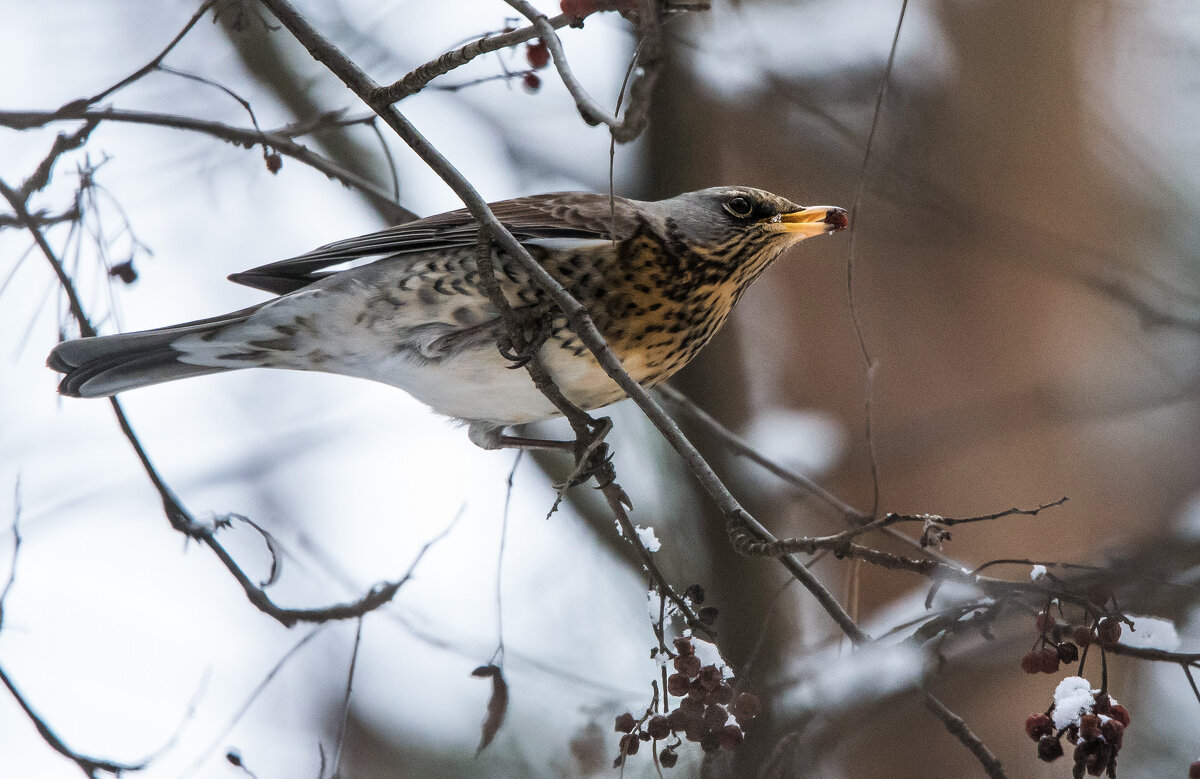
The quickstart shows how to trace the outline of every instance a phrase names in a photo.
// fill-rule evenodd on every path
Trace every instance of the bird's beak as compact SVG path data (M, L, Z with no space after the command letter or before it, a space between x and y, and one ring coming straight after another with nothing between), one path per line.
M846 229L849 225L847 213L843 208L827 206L803 207L793 212L781 214L775 225L781 231L798 235L805 238Z

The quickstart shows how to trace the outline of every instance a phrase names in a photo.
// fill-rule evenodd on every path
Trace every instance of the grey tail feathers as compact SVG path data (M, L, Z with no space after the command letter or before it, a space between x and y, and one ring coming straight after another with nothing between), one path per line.
M179 360L181 353L172 347L172 343L185 336L215 335L226 326L243 322L258 306L219 317L182 324L160 329L107 336L84 338L61 343L53 349L46 362L49 368L64 374L57 391L66 396L89 398L104 397L128 390L187 377L223 372L233 368L188 364Z

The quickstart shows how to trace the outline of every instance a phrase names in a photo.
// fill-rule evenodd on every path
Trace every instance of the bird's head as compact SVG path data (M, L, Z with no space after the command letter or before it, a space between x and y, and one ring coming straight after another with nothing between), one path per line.
M686 193L652 204L660 217L668 242L677 240L707 262L724 266L731 270L754 266L761 270L788 247L806 238L845 229L849 224L845 209L828 206L803 207L769 192L749 187L734 186L712 188Z

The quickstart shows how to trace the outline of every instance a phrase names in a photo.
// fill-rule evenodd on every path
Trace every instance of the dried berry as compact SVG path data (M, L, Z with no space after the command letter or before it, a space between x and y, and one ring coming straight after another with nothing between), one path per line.
M687 677L689 680L694 678L700 673L702 665L701 660L694 655L681 655L674 660L674 667L677 672Z
M706 700L709 690L697 679L692 680L689 684L688 693L689 697L697 698L702 701Z
M1103 646L1112 646L1119 642L1122 631L1120 621L1110 618L1101 619L1097 627L1097 633L1099 641Z
M719 735L716 732L710 731L704 734L700 741L701 747L704 752L713 752L720 748L721 743Z
M1102 720L1100 727L1100 734L1108 744L1110 744L1115 750L1119 750L1122 745L1124 727L1120 722L1112 718Z
M271 152L265 156L265 163L269 172L276 175L282 167L282 160L280 155L276 152Z
M673 643L677 653L681 655L694 655L695 649L691 637L687 636L681 636L674 639Z
M1200 779L1200 760L1197 760L1189 766L1188 779Z
M710 704L727 705L733 700L733 688L727 683L723 682L710 691L706 697L705 702Z
M1063 756L1064 750L1060 740L1051 735L1040 738L1038 745L1037 753L1039 759L1045 762L1051 762Z
M1056 626L1056 619L1047 611L1040 611L1035 618L1035 625L1037 630L1044 635L1050 632Z
M1039 672L1040 668L1040 656L1038 652L1034 651L1029 651L1021 659L1021 669L1028 674L1034 674Z
M531 93L536 92L540 89L541 83L540 77L536 73L528 72L523 75L523 85L526 90Z
M678 708L688 720L698 720L703 717L705 709L703 702L691 696L680 701Z
M640 746L640 742L637 736L633 734L626 734L621 737L620 742L620 747L622 755L635 755L638 751Z
M723 676L720 670L714 664L700 668L698 680L705 689L710 691L716 688L723 680Z
M1073 663L1078 659L1079 655L1078 647L1073 643L1065 642L1057 646L1057 653L1060 660L1064 663Z
M700 609L697 615L698 620L703 624L708 625L714 624L718 617L720 611L715 607L707 606Z
M646 731L650 737L656 740L668 738L671 732L671 727L666 716L660 715L655 715L647 722Z
M684 712L677 708L668 713L666 720L672 731L681 732L685 730L686 726L688 720Z
M728 719L728 712L723 706L707 706L704 712L704 721L707 727L714 730L718 729L724 726Z
M1050 735L1054 732L1053 721L1046 713L1039 713L1028 716L1025 722L1025 731L1030 738L1037 741L1045 736Z
M671 768L675 766L678 760L678 755L673 749L665 749L659 756L659 762L662 767L667 768Z
M526 48L526 56L527 60L532 67L538 69L546 67L550 60L550 52L547 46L539 40L528 44Z
M123 283L127 285L131 284L137 280L138 276L137 272L134 267L131 259L112 266L108 271L108 275L113 278L117 278Z
M730 706L730 710L739 721L752 719L761 713L761 704L756 696L750 693L743 692L737 695L734 701Z
M631 713L627 712L617 716L615 720L615 732L630 733L636 725L636 720Z
M1094 634L1092 628L1087 626L1076 626L1072 632L1072 637L1074 642L1081 647L1085 647L1090 644Z
M1048 674L1054 673L1058 671L1060 664L1059 656L1056 650L1049 647L1045 647L1038 651L1039 657L1039 670Z
M690 683L690 679L685 675L681 673L675 673L668 676L667 683L667 690L670 695L681 697L687 695Z
M718 731L718 735L721 748L731 750L741 744L744 739L744 734L740 727L733 724L725 726Z
M1130 724L1130 716L1128 710L1122 705L1117 704L1112 706L1111 711L1109 715L1116 721L1120 722L1123 727L1128 727Z
M1079 738L1086 741L1092 741L1099 737L1100 733L1100 717L1094 714L1085 714L1080 717L1079 724Z

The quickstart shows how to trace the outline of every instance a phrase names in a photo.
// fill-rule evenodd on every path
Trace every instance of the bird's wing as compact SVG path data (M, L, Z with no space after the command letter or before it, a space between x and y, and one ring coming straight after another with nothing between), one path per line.
M281 295L295 291L331 274L325 269L365 258L402 255L412 255L475 244L478 239L478 224L465 208L403 224L377 232L328 244L305 254L228 276L234 282ZM638 230L640 220L633 202L619 197L610 203L608 195L574 192L562 192L503 201L489 205L495 215L521 242L623 240Z

